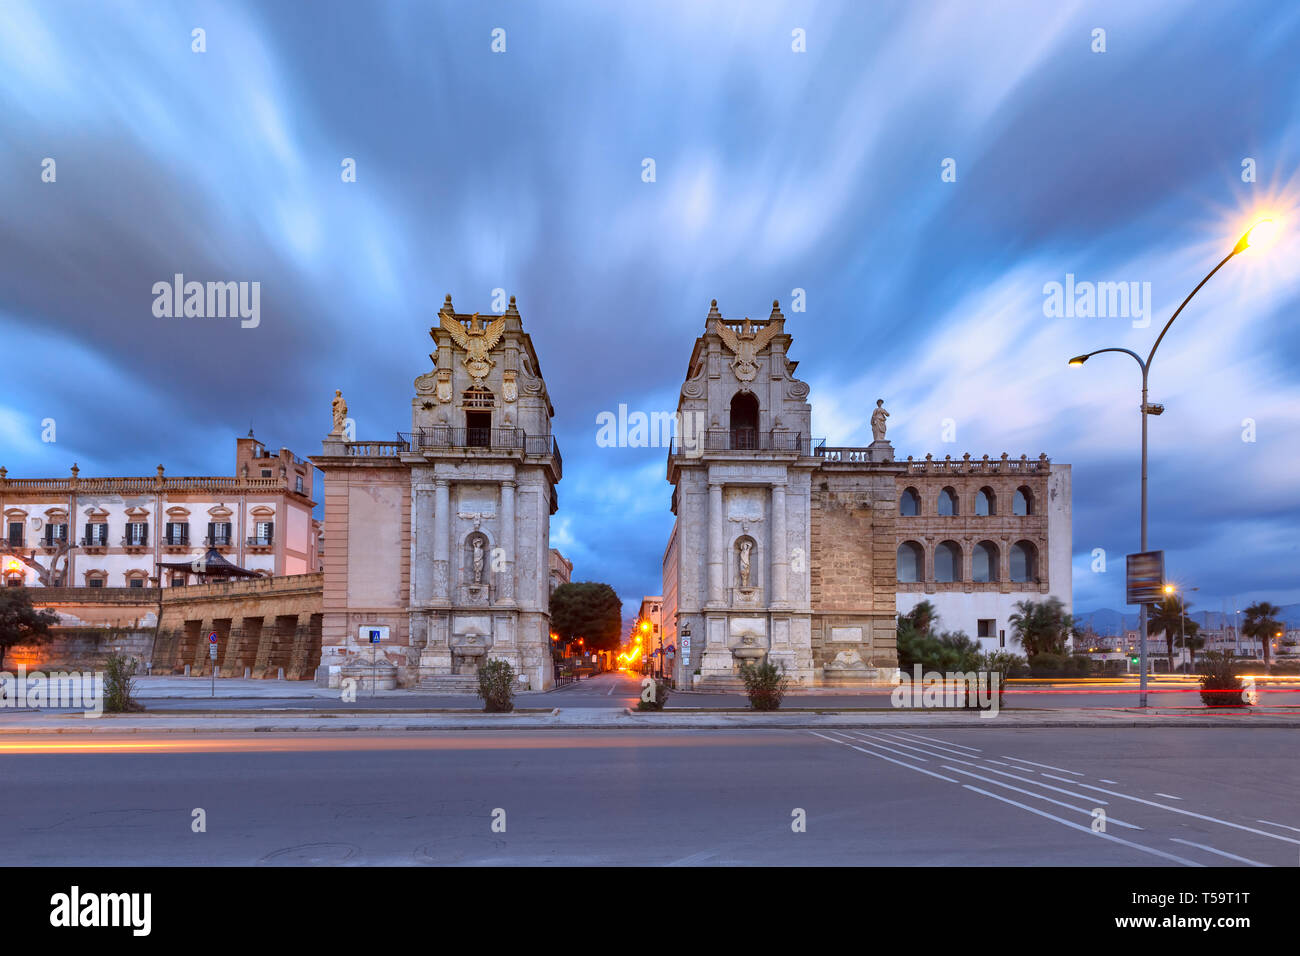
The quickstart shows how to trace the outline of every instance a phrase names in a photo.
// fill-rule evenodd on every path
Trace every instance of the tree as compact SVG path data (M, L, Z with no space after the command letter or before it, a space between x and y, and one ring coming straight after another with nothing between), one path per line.
M1266 601L1259 601L1249 606L1245 611L1246 618L1241 631L1250 638L1259 638L1262 644L1264 665L1267 670L1270 664L1271 641L1278 631L1282 629L1280 622L1276 619L1281 613L1281 608Z
M1065 642L1077 632L1072 615L1066 612L1063 602L1052 595L1043 601L1025 600L1016 603L1017 613L1013 613L1008 619L1028 658L1041 654L1065 655Z
M1189 631L1183 639L1182 644L1188 649L1190 657L1190 666L1193 671L1195 668L1196 656L1196 652L1205 646L1206 638L1197 635L1200 626L1188 621L1189 627Z
M919 634L929 634L938 619L938 615L932 603L927 600L919 602L907 615L900 615L900 626L905 620L912 630Z
M1174 672L1174 657L1173 653L1176 636L1194 636L1200 626L1185 617L1191 604L1176 593L1165 597L1160 603L1152 605L1148 613L1147 626L1148 639L1163 631L1166 641L1170 671Z
M57 624L59 620L58 615L52 611L34 608L26 588L0 588L0 671L4 666L4 659L10 648L19 644L43 643L52 637L49 628Z
M622 628L622 605L614 589L607 584L594 582L576 582L559 585L552 593L550 599L551 629L566 643L580 637L584 639L584 647L593 650L616 650L620 643Z
M63 586L70 557L70 552L78 546L66 540L60 541L51 555L48 568L36 559L34 550L19 548L9 544L5 539L0 539L0 556L11 556L36 571L38 580L42 587ZM57 571L58 562L63 558L63 571Z

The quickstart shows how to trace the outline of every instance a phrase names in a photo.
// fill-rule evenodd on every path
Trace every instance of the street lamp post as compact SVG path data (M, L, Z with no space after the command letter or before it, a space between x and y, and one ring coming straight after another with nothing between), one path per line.
M1263 238L1266 231L1270 232L1274 222L1270 219L1263 219L1250 228L1239 240L1232 250L1209 272L1183 301L1164 326L1144 361L1137 353L1129 349L1116 347L1099 349L1070 359L1068 365L1081 366L1094 355L1106 352L1121 352L1129 355L1139 364L1142 376L1141 401L1141 443L1140 524L1141 552L1148 551L1148 414L1160 415L1164 410L1162 405L1151 406L1148 401L1148 386L1149 372L1156 350L1170 327L1192 298L1224 264L1250 246L1252 234L1259 230L1259 239ZM1148 707L1147 683L1148 678L1147 604L1139 604L1140 675L1139 680L1140 700L1139 707Z

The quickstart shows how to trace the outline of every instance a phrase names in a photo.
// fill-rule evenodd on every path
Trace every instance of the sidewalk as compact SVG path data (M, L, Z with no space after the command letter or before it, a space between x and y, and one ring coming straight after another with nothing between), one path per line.
M255 713L150 713L87 718L78 713L24 712L0 717L0 737L25 734L244 733L426 732L511 729L604 730L832 729L1075 728L1202 728L1239 727L1300 729L1300 713L1209 713L1203 710L1177 709L1148 713L1116 709L1060 710L1006 710L991 718L981 718L976 712L885 710L865 712L759 712L736 710L638 712L626 709L558 708L526 709L510 714L487 714L480 711Z

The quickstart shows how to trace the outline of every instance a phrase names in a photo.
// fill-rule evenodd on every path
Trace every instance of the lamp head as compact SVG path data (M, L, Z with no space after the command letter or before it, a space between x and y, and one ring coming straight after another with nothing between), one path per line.
M1275 239L1278 231L1276 222L1270 218L1264 218L1255 223L1241 238L1234 249L1234 254L1238 254L1248 248L1258 248L1265 247Z
M1073 357L1069 360L1068 365L1073 366L1082 366L1090 356L1086 354Z

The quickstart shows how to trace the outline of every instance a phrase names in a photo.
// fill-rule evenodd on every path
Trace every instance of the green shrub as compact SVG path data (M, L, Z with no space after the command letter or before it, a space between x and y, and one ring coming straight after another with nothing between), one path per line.
M782 671L765 658L761 663L742 665L740 673L745 685L751 708L755 710L766 711L779 709L788 685L788 680Z
M653 710L663 710L670 693L669 684L663 679L654 679L652 685L645 685L642 689L642 698L638 703L637 709L642 711ZM644 695L653 688L649 701Z
M1200 683L1200 695L1204 705L1208 707L1237 707L1248 706L1242 696L1242 683L1238 673L1238 665L1232 658L1219 652L1212 651L1203 655L1199 663Z
M1024 657L1003 651L995 651L981 654L976 663L976 670L985 673L998 674L999 708L1001 708L1008 678L1012 677L1025 670L1027 666Z
M516 677L511 665L505 660L492 659L480 666L478 673L478 695L484 702L484 711L492 713L507 713L513 711L513 699Z
M105 665L104 692L104 711L111 713L122 713L139 712L145 709L135 698L136 685L134 679L137 663L134 659L118 653L114 653L106 658Z
M924 671L951 672L964 672L974 669L981 652L978 643L969 639L963 632L918 632L904 619L897 631L897 644L900 668L905 672L910 672L919 663Z
M1051 653L1041 653L1029 657L1028 662L1031 677L1057 677L1062 675L1065 670L1067 658L1062 655Z
M1289 675L1300 674L1300 661L1275 661L1270 665L1269 673L1275 675Z

